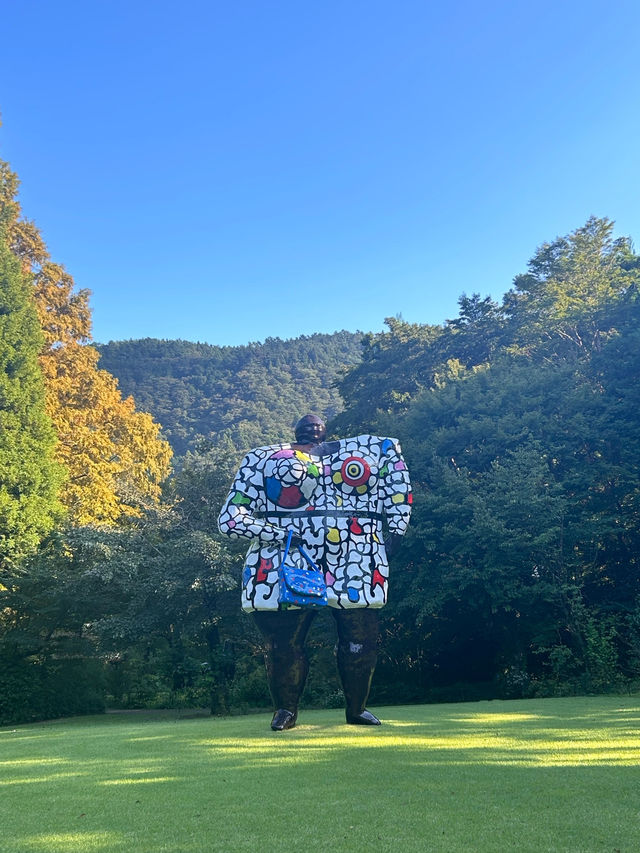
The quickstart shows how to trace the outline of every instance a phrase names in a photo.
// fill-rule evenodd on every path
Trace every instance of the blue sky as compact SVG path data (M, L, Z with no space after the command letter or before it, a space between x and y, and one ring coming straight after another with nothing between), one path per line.
M40 226L54 259L64 264L80 286L91 289L95 339L174 338L229 344L337 330L380 330L385 317L400 314L411 322L438 323L456 315L459 294L477 292L500 299L540 243L580 227L591 214L616 220L616 232L640 240L640 4L637 0L528 2L322 2L85 2L23 0L3 7L0 153L20 175L23 212Z

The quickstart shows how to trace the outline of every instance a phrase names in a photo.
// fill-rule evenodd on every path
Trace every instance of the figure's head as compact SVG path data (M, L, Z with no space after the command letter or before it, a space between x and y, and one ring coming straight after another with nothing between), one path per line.
M300 444L316 444L321 442L325 439L326 433L326 428L322 419L312 414L307 414L298 421L295 427L295 432L296 442Z

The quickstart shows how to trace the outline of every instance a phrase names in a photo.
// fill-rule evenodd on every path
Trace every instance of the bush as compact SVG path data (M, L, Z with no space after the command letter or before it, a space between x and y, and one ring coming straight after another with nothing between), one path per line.
M75 659L47 660L22 659L9 656L5 661L0 674L0 725L12 724L75 715L103 713L105 709L104 686L101 666L98 662L81 658Z

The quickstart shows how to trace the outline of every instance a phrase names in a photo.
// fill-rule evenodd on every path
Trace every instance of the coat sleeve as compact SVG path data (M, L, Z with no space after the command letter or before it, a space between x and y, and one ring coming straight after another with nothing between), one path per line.
M399 442L395 439L387 438L382 440L381 451L380 470L382 507L387 519L389 532L403 535L408 525L411 512L412 495L408 471L403 458Z
M220 532L233 538L257 539L263 542L280 542L286 539L286 531L282 528L254 516L264 507L264 492L262 468L258 454L252 452L245 456L233 482L228 496L223 506L218 519L218 525Z

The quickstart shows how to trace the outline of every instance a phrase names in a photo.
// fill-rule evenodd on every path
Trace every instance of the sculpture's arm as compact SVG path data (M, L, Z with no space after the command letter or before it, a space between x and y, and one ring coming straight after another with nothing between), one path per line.
M220 532L233 538L259 539L264 542L279 542L286 540L286 531L282 528L257 517L253 514L259 510L264 500L261 470L254 453L250 453L245 457L237 473L229 493L218 518L218 525Z
M396 535L403 535L408 525L411 512L412 496L408 470L403 458L399 442L394 439L387 438L382 442L380 465L382 507L386 517L389 533Z

